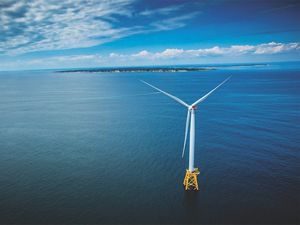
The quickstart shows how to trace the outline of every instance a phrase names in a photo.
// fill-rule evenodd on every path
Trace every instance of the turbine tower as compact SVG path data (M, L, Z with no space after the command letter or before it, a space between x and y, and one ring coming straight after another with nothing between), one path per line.
M197 109L197 105L203 101L210 95L227 81L232 77L230 76L217 86L205 95L193 103L194 104L189 105L177 97L170 94L146 82L142 80L140 81L160 92L171 98L182 105L186 107L187 107L187 114L185 132L184 143L182 153L182 159L184 156L185 150L188 133L188 129L190 128L189 135L189 164L183 183L185 187L185 190L199 190L197 179L197 174L198 176L200 172L199 169L194 167L194 163L195 141L195 110Z

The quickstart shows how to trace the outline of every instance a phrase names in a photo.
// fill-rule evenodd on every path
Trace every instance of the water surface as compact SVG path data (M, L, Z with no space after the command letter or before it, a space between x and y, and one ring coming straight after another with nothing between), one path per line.
M0 72L0 224L44 224L147 223L201 223L210 224L271 223L286 224L299 222L299 119L300 69L283 67L266 67L242 68L228 67L210 71L182 73L71 73L65 74L43 71ZM142 79L175 95L187 102L192 103L224 80L228 75L232 75L232 79L200 105L196 117L196 144L195 163L201 170L198 193L184 192L182 184L188 159L181 159L186 112L185 108L163 95L154 93L152 89L138 80Z

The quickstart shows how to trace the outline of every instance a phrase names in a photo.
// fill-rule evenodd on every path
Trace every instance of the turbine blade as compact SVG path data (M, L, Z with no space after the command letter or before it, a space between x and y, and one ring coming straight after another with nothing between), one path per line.
M192 104L192 106L195 106L199 103L203 101L216 90L221 86L227 81L231 78L231 76L226 79L216 87L209 92L205 95Z
M187 117L186 122L185 133L184 142L182 154L182 159L184 156L186 145L187 138L189 125L190 123L190 110L188 109Z
M180 99L175 96L172 95L152 85L142 80L139 80L142 82L158 91L166 95L174 100L179 103L187 107L188 109L189 105Z

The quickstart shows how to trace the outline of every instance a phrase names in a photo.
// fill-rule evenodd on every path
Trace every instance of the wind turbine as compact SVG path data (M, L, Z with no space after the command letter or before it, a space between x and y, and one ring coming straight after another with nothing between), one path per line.
M217 86L205 95L190 105L183 101L177 97L166 92L142 80L139 80L142 82L160 92L171 98L177 102L184 106L188 108L187 114L185 132L184 143L182 153L182 159L184 156L185 150L188 133L188 129L190 126L189 136L190 134L189 141L189 166L187 170L186 169L186 174L183 183L185 187L185 190L199 190L198 185L197 179L197 175L200 173L199 169L194 167L194 162L195 140L195 110L197 109L197 105L203 101L210 95L227 81L232 77L230 76Z

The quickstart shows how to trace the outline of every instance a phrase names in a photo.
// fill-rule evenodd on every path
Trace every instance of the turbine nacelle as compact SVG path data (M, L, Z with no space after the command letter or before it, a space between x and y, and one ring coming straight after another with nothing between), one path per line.
M195 105L192 105L188 107L188 110L195 110L199 108Z

